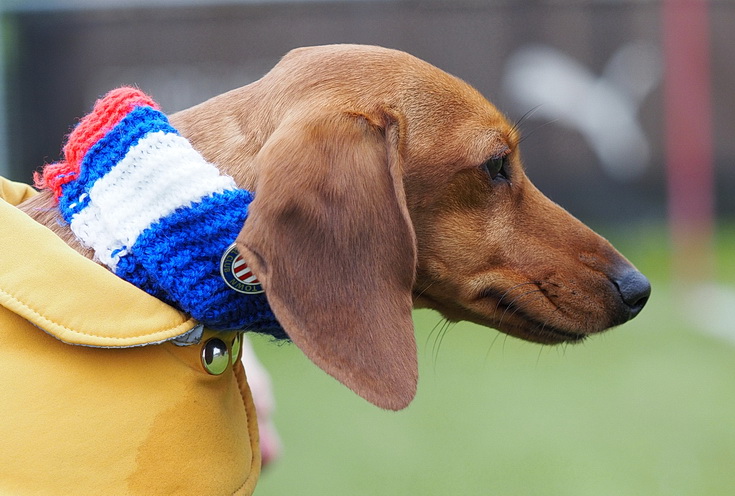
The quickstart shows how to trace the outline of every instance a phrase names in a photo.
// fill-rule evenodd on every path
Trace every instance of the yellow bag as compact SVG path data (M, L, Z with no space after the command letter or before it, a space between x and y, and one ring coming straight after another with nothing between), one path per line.
M199 495L252 494L261 467L255 410L239 356L239 334L208 331L193 320L77 253L48 229L13 207L34 193L31 188L0 178L0 439L0 494L92 494Z

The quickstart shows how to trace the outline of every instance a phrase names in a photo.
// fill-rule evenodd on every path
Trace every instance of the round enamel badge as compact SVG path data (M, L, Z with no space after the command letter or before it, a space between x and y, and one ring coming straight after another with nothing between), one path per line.
M235 242L225 250L220 262L220 272L223 280L230 288L238 292L246 294L258 294L264 292L261 283L252 272L243 258L237 251Z

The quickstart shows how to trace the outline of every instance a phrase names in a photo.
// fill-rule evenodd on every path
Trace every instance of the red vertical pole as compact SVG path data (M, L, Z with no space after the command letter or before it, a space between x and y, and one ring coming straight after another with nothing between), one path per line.
M663 37L665 64L664 93L665 125L665 153L667 177L669 222L673 244L674 274L676 278L702 280L711 276L711 246L714 227L714 176L712 138L712 114L710 84L708 0L663 0Z

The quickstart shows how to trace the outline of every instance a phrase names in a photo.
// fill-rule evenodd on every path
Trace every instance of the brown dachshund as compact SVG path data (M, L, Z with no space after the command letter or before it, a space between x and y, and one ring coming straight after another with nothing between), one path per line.
M376 405L391 409L402 409L414 398L417 380L417 355L411 314L414 307L431 307L451 321L468 320L526 340L549 344L581 341L587 336L626 322L640 312L650 295L649 281L606 241L540 193L524 174L519 151L519 132L491 103L465 82L403 52L368 46L338 45L294 50L258 81L171 116L172 123L211 162L257 195L236 244L265 288L271 308L294 343L321 368ZM23 208L73 244L73 236L50 215L33 208L51 202L46 192Z

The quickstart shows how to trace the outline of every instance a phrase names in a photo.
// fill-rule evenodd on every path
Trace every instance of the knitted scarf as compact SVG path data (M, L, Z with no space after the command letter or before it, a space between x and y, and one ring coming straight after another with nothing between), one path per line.
M139 90L125 87L114 90L97 101L92 112L83 118L70 134L63 150L63 160L46 166L36 177L36 186L52 190L61 214L81 243L93 250L96 259L120 277L152 295L184 311L206 326L217 330L246 330L286 337L269 306L261 285L237 251L234 242L246 219L253 194L237 187L232 177L220 174L217 168L206 161L170 124L155 102Z

